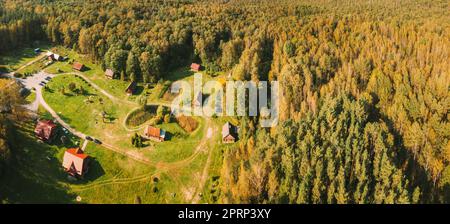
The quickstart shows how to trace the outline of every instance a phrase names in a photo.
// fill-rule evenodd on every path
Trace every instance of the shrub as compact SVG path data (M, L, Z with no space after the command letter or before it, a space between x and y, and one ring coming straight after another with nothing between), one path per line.
M164 123L170 123L171 119L171 118L170 114L166 114L165 116L164 114Z
M194 131L198 126L198 122L194 118L182 115L176 118L178 123L185 131L190 132Z

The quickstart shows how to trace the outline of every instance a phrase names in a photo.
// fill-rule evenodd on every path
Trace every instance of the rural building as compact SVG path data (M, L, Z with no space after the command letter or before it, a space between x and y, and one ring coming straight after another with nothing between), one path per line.
M64 154L63 160L63 164L62 165L65 171L69 173L69 175L76 177L82 177L88 170L89 156L83 152L80 148L71 148L66 150Z
M37 124L34 131L37 137L38 138L43 141L48 142L52 140L55 137L56 133L57 126L53 121L49 120L39 120Z
M200 72L201 66L201 65L196 63L192 63L190 67L192 71L198 72L199 70Z
M113 79L114 79L114 71L111 69L106 69L105 74L106 78Z
M223 143L232 143L236 142L236 141L238 137L237 131L237 127L228 122L226 122L223 127L222 130L222 139Z
M144 130L144 137L151 140L155 141L160 142L164 141L165 139L166 132L163 130L159 128L154 127L150 125Z
M84 69L84 65L78 62L74 62L72 67L74 67L72 68L78 71L82 71Z
M63 59L63 57L57 54L53 54L53 59L56 61L62 61Z
M56 54L52 52L48 51L46 54L47 57L49 61L63 61L66 59L63 57L58 54Z
M129 95L133 95L135 92L137 85L138 84L134 81L133 81L127 86L129 87L127 87L125 92Z

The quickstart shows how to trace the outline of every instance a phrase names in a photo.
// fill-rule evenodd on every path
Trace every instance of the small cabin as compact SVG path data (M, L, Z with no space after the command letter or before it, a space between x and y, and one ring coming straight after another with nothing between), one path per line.
M37 124L34 131L37 138L45 142L49 142L52 141L56 134L57 125L51 120L39 120Z
M128 95L132 95L134 94L136 90L137 84L135 81L132 81L128 86L125 91L127 94Z
M105 73L105 77L109 79L114 79L114 71L111 69L106 69Z
M72 66L73 69L78 71L82 71L84 70L84 66L83 64L78 62L74 62Z
M144 137L151 140L159 142L163 142L164 141L166 136L166 132L163 130L159 128L149 125L144 131Z
M222 130L222 139L223 143L233 143L237 141L238 137L238 131L237 127L233 125L229 122L226 122L223 127Z
M201 65L197 63L192 63L190 67L192 71L197 72L201 70Z
M79 148L71 148L66 150L64 154L63 160L63 164L62 165L65 171L70 175L78 178L79 177L83 177L86 172L87 174L88 170L88 166L90 158L87 154L86 154Z

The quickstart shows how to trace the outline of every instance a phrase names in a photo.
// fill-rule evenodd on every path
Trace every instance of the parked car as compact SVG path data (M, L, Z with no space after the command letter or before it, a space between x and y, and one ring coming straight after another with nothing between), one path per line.
M93 138L89 136L86 136L85 139L89 141L93 141Z
M50 77L46 77L45 80L49 81L53 78Z
M100 140L96 139L94 139L93 142L97 144L102 144L102 142Z

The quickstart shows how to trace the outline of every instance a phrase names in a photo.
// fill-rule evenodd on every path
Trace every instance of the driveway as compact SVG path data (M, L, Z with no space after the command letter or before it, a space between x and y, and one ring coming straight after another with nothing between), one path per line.
M19 78L14 78L17 80L22 84L24 85L24 87L30 90L34 89L37 95L45 85L45 84L49 81L45 79L49 77L52 78L56 75L46 73L42 71L40 72L35 74L27 77L25 79ZM25 106L29 109L33 111L37 111L41 99L42 98L36 97L35 101Z
M49 77L52 78L56 75L50 74L42 71L40 72L35 74L24 79L20 78L17 78L17 80L23 84L25 88L27 88L31 90L33 88L37 89L41 89L43 86L40 85L41 82L43 82L47 83L49 81L45 79Z

